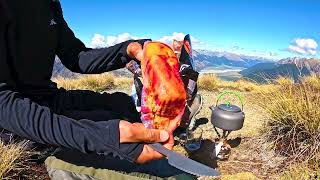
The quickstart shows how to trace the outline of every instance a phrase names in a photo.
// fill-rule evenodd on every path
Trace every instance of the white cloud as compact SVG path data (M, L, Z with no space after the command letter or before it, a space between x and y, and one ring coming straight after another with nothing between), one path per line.
M99 48L112 46L119 43L129 40L134 39L145 39L148 37L140 37L132 35L129 33L124 33L117 35L112 35L104 36L100 34L96 33L98 34L94 34L93 38L91 40L91 45L89 45L93 48ZM179 32L175 32L171 34L173 35L165 36L164 36L157 40L158 41L165 43L171 46L174 39L180 41L182 41L184 38L186 34ZM207 44L192 36L191 37L192 44L194 48L204 48Z
M95 34L91 40L91 47L96 48L100 48L105 47L107 46L105 37L103 35L99 34Z
M115 36L111 35L107 36L104 36L100 34L95 34L92 39L91 42L91 47L94 48L99 48L112 46L128 40L135 39L143 39L146 37L142 37L134 36L129 33L124 33Z
M145 37L142 37L134 36L128 33L122 33L124 34L120 34L116 36L107 36L106 40L107 46L112 46L116 44L124 42L128 40L137 39L145 39Z
M158 41L165 43L169 45L170 45L174 42L172 41L175 40L182 41L184 38L186 34L185 34L181 32L173 32L175 33L171 33L173 34L169 36L165 36L161 37ZM196 38L192 36L191 35L191 39L192 45L199 48L199 47L204 45L207 44L203 42Z
M180 33L174 32L173 34L169 36L165 36L161 37L158 41L168 44L172 44L173 40L183 41L181 40L183 40L185 35L184 33Z
M318 45L316 41L312 39L308 38L309 39L298 38L294 40L290 46L289 44L288 51L299 54L304 55L316 55L317 53L317 49Z

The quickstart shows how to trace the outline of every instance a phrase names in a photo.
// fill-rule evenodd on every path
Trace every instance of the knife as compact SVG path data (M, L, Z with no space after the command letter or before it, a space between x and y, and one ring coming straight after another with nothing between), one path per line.
M219 177L220 173L216 170L212 168L195 161L188 158L168 149L159 143L152 143L154 144L149 144L150 147L156 151L166 156L170 165L174 167L190 174L198 176L213 177Z

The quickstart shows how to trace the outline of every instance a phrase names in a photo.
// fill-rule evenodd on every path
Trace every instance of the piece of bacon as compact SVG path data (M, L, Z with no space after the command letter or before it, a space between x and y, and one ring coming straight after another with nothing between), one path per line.
M179 62L173 50L168 45L158 42L149 42L145 44L143 49L144 53L144 59L141 63L143 83L141 111L141 117L142 121L147 128L167 129L170 123L170 121L180 119L183 114L186 104L186 93L183 82L179 73Z

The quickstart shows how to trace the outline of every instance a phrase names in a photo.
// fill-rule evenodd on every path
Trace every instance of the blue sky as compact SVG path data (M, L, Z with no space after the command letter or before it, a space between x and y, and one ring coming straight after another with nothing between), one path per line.
M174 36L181 36L182 33L187 34L191 34L194 38L196 48L232 52L241 54L256 55L279 59L285 57L301 56L308 57L320 57L318 45L320 42L320 0L314 0L206 0L196 0L192 1L184 0L171 0L151 1L137 0L133 1L105 0L79 0L75 1L67 0L61 0L65 18L77 36L89 46L97 40L104 45L111 45L119 40L131 37L136 38L147 37L157 40L161 39L168 40Z

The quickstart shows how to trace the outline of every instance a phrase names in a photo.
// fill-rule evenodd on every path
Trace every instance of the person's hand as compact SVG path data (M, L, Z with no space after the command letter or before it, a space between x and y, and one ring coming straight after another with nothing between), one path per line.
M163 155L154 150L149 146L145 144L142 152L136 161L137 163L142 164L148 162L152 160L160 159L164 157ZM170 134L168 141L163 144L162 145L166 148L170 150L172 150L174 145L174 139L172 134Z
M136 59L140 61L142 61L143 57L143 49L140 43L137 42L134 42L130 43L127 47L127 53L130 58Z
M163 143L163 145L167 148L171 150L172 149L174 144L173 135L168 133L167 131L154 129L146 129L142 123L132 123L125 121L120 121L119 125L120 135L120 143L133 143L138 142L153 143L158 142ZM144 145L143 151L142 152L136 161L138 163L145 163L149 161L163 158L163 155L155 151L150 147L148 145Z
M174 130L176 130L180 124L182 117L184 113L184 111L182 111L181 114L179 114L176 118L169 121L169 124L166 130L171 134L173 134Z

